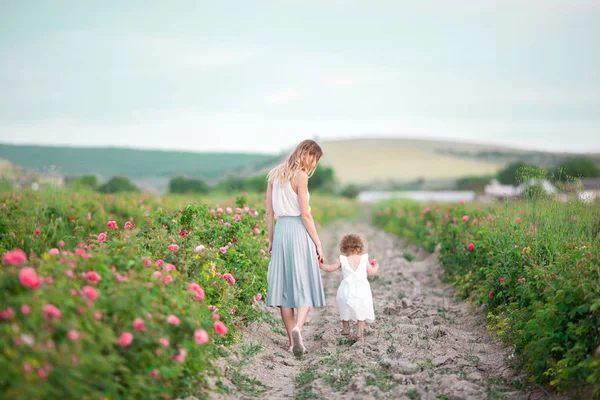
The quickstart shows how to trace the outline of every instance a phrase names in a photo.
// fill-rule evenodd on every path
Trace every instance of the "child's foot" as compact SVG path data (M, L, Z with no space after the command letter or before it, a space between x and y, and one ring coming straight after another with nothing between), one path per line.
M293 347L292 349L295 356L299 356L303 355L306 349L304 347L301 333L298 327L294 327L292 331Z
M343 327L342 332L341 330L341 335L342 335L346 336L351 334L351 332L350 327Z

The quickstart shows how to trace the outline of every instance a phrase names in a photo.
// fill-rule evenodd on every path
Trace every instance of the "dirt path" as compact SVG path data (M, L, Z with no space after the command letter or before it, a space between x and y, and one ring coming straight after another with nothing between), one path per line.
M371 283L377 320L368 329L364 343L357 343L340 336L341 327L334 295L341 280L341 271L323 275L328 307L312 310L303 334L309 354L297 359L286 351L286 336L277 310L272 309L265 313L265 319L250 326L230 358L236 367L229 367L230 381L224 384L232 389L230 394L216 398L314 399L318 398L335 399L370 398L393 399L552 399L544 390L522 390L522 379L507 364L508 349L496 344L481 326L477 326L477 318L469 314L467 304L453 300L451 288L441 283L439 277L441 270L436 255L417 254L411 263L402 256L405 250L397 239L365 223L340 222L322 231L321 235L328 262L333 262L338 256L337 241L346 232L360 232L368 243L370 257L379 259L381 266L380 273Z

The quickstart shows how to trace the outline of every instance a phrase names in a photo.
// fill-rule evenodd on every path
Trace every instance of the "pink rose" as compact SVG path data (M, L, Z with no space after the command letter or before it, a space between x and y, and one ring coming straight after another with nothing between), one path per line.
M87 274L87 280L92 284L97 284L100 282L101 278L99 274L93 271L89 271Z
M143 260L142 258L143 265L146 267L150 267L152 265L152 261L150 259L146 258L144 258Z
M241 220L241 216L238 214L237 214L233 216L234 220L239 221Z
M227 207L226 210L227 213L230 214L232 213L232 209L231 207Z
M143 331L146 329L144 320L140 318L136 318L133 323L133 326L135 330L139 331Z
M159 371L156 369L155 369L151 372L151 376L153 379L157 379L160 375Z
M473 251L475 247L475 246L473 243L469 243L467 246L467 248L469 251Z
M228 332L228 328L220 321L216 321L214 324L214 328L217 334L221 336L226 335Z
M27 305L22 305L21 308L21 312L25 315L29 315L31 312L31 308Z
M65 244L63 240L59 240L58 245L61 249L63 246L64 248Z
M180 325L180 319L176 316L171 314L167 317L167 321L169 324L176 325Z
M58 255L59 253L59 249L57 248L53 248L48 251L48 254L53 255Z
M176 269L173 264L168 263L164 266L164 270L167 272L171 272L175 270Z
M169 284L173 281L173 277L170 275L168 275L164 277L162 281L165 284Z
M462 217L462 219L464 222L468 222L469 221L469 217L470 216L466 215Z
M221 254L222 252L223 254L227 252L228 248L227 246L222 246L224 247L220 247Z
M158 259L155 263L158 268L159 266L159 268L163 265L164 261L162 259Z
M257 293L255 297L256 300L259 301L263 298L262 297L261 293Z
M175 253L179 250L179 246L176 244L172 244L168 246L168 249L174 253Z
M106 242L107 238L107 233L105 232L101 233L100 233L97 238L97 241L100 243Z
M201 329L199 330L195 330L194 335L195 340L198 344L202 345L208 343L209 339L209 335L208 334L205 330Z
M99 292L94 288L90 286L84 286L82 289L82 295L86 298L92 301L96 301L97 300L99 296Z
M224 273L226 274L223 274L223 278L229 282L231 284L235 284L236 282L232 274L228 273Z
M119 345L122 347L126 347L130 345L133 341L133 336L131 333L127 332L126 332L122 334L119 339Z
M80 333L75 330L70 330L67 335L67 338L68 336L69 340L74 341L78 340L80 337Z
M94 319L98 321L102 320L102 314L99 312L95 312L94 315Z
M205 250L205 246L201 245L200 245L196 247L195 250L196 253L199 253Z
M169 347L170 344L168 339L164 338L160 338L159 341L159 342L162 346L166 348Z
M118 226L116 221L108 221L107 226L110 229L118 229Z
M187 355L187 351L184 349L183 348L179 348L178 354L174 356L173 357L172 359L176 362L180 363L184 363Z
M134 228L134 226L132 222L131 221L127 221L124 226L125 231L126 230L130 230Z
M43 306L42 310L42 314L44 318L48 320L61 319L62 317L62 312L55 306L51 304L47 304Z
M43 282L43 277L38 277L36 272L33 268L29 267L23 267L19 272L19 279L22 285L34 290L40 287Z

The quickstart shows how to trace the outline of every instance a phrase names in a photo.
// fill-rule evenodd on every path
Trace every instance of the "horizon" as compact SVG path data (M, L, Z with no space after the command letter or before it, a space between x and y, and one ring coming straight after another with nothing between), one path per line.
M466 141L438 138L396 137L388 136L390 137L379 136L381 137L367 137L335 138L324 140L316 140L319 144L324 143L324 144L340 142L365 141L414 141L445 144L449 146L455 145L459 146L466 145L479 146L491 151L496 150L513 151L518 152L581 156L595 156L600 155L600 150L596 151L559 151L541 150L525 147L510 146L488 142ZM79 149L94 150L126 150L156 152L168 152L198 154L248 154L270 156L275 156L284 155L293 150L293 146L276 152L246 151L242 150L193 150L182 148L159 148L116 145L54 144L18 143L4 142L0 141L0 145L49 148L66 148L75 150Z

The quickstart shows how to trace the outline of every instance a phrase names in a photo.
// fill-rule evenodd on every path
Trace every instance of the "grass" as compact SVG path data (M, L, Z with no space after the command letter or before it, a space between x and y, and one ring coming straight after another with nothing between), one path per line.
M387 372L376 370L370 372L370 374L365 377L365 384L368 386L377 386L380 390L385 392L389 391L398 385L398 383L394 382L393 378L391 374Z

